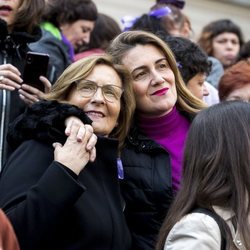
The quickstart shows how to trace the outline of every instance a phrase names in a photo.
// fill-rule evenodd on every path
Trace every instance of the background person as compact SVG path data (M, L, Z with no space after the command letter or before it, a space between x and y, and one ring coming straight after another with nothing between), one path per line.
M123 170L117 168L118 146L118 141L107 137L118 138L120 144L127 133L134 108L132 90L127 72L123 67L113 65L109 57L105 56L97 56L80 60L70 65L64 72L53 87L46 101L35 104L14 122L10 129L9 141L16 149L7 162L0 179L0 205L7 214L12 223L20 243L22 249L90 249L95 250L100 249L115 250L120 249L129 250L131 241L124 217L118 178ZM60 128L64 128L64 120L60 121L60 117L69 114L74 115L82 119L84 126L73 124L68 139ZM93 129L98 138L95 151L96 137L93 133ZM58 100L62 105L56 105ZM92 119L92 126L88 125Z
M186 250L191 249L241 249L245 250L250 248L250 206L249 202L250 194L250 171L249 167L250 161L250 157L249 153L250 147L250 130L249 126L250 120L250 104L243 102L238 101L234 102L225 102L209 107L198 114L193 121L191 125L186 143L184 161L182 185L170 210L163 224L156 249L169 249L176 250L182 249ZM197 208L202 208L210 211L218 217L218 222L211 216L207 214L193 211ZM226 247L222 248L221 246L224 236L226 243ZM219 224L221 227L222 231L220 231Z
M203 97L210 95L208 88L205 84L206 77L210 71L211 65L205 52L195 43L188 39L181 37L171 37L167 36L162 39L167 43L170 48L174 54L178 65L178 68L185 83L190 92L198 98L203 100Z
M91 33L90 40L88 44L83 46L79 49L79 53L75 54L74 60L78 60L81 58L88 56L92 54L103 54L110 43L112 39L114 39L117 35L121 33L121 28L120 28L118 23L110 16L102 13L98 13L98 17L95 23L95 27Z
M206 25L202 30L199 38L198 43L201 47L208 55L208 56L212 56L218 59L223 65L224 69L230 66L236 62L236 59L241 47L244 43L244 41L241 29L239 26L229 19L221 19L212 22Z
M43 32L42 39L35 43L30 45L32 49L38 51L49 54L51 59L55 67L55 80L59 77L66 67L74 61L74 56L82 46L86 46L90 40L91 33L94 28L95 23L98 14L96 4L91 0L51 0L47 3L47 7L43 17L41 25Z
M172 36L179 36L191 39L193 33L190 20L189 20L188 16L184 14L182 10L174 4L174 0L172 3L167 3L170 1L160 1L154 5L149 9L157 13L165 8L169 8L170 12L168 14L160 16L160 21L163 28Z
M6 140L7 128L10 122L23 112L27 104L30 104L42 98L43 92L26 84L23 84L22 76L25 63L26 53L31 50L28 45L30 43L39 40L41 36L41 31L38 25L45 6L44 0L39 0L35 1L29 0L18 0L14 1L1 1L0 4L0 83L0 116L1 122L0 133L0 171L9 153L9 149ZM43 77L41 79L45 86L45 92L49 91L50 87L50 83Z
M219 92L220 101L233 100L240 100L248 102L250 102L250 60L248 59L249 60L244 60L240 61L227 69L224 73L220 80L218 88Z

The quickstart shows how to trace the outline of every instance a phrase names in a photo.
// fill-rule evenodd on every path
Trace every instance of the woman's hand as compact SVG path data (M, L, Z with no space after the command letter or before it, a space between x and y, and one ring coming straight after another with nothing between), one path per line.
M0 65L0 89L5 89L10 91L14 91L15 89L19 89L21 88L21 84L23 81L21 77L20 78L21 74L17 68L10 64L2 64L4 65Z
M97 141L97 137L93 134L93 129L90 125L78 126L77 124L73 124L71 128L71 132L63 146L59 143L54 143L53 145L55 149L54 154L54 160L59 162L67 167L71 170L78 175L86 165L89 161L93 161L96 157L95 152L95 145ZM83 132L83 136L81 141L77 140L77 135L80 129L82 134ZM87 145L91 141L92 147L90 151L87 146Z
M85 126L83 122L78 118L73 116L69 116L65 121L66 128L65 130L65 134L69 137L72 132L72 130L74 126L78 126L79 128L76 136L77 140L77 141L81 142L84 138L85 130ZM93 134L93 135L89 140L86 146L86 149L90 152L91 158L90 156L90 160L92 163L95 159L96 155L95 143L96 145L97 138L95 134Z
M43 92L38 89L27 84L22 84L21 89L19 89L19 95L22 100L28 105L30 105L34 103L39 101L39 100L43 99L44 95L44 92ZM40 76L40 78L39 78L44 85L45 89L45 93L49 93L51 89L51 85L52 86L48 79L46 77Z

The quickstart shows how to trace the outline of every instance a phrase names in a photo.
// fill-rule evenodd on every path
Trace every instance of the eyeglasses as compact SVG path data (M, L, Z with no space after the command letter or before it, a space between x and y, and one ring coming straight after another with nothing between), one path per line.
M94 96L97 91L98 88L101 88L102 93L105 100L112 103L118 101L121 97L123 92L123 88L120 87L115 85L107 84L102 86L98 86L98 85L96 82L88 80L83 80L79 81L76 81L77 90L83 98L84 97L89 98L93 96Z

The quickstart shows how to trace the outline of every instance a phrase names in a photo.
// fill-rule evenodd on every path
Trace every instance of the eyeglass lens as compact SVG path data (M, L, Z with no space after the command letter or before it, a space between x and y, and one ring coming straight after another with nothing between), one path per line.
M103 96L107 101L112 102L119 100L122 94L123 90L123 89L118 86L114 85L108 84L102 86L98 86L96 82L91 81L87 80L89 81L82 81L77 84L77 88L80 93L83 97L92 97L96 92L98 88L101 88Z

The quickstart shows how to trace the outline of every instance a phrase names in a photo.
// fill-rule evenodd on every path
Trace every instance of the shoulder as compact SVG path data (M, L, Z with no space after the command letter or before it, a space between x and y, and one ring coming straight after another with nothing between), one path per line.
M218 225L214 219L208 215L201 213L192 213L185 216L178 222L174 226L170 232L166 240L165 247L164 249L173 249L171 250L178 249L198 249L205 250L214 249L214 250L218 249L219 250L221 245L220 230Z
M68 49L66 45L61 40L56 37L51 33L49 31L43 30L42 36L41 39L36 42L29 44L30 49L37 52L46 53L50 54L50 57L53 58L53 63L55 63L55 60L59 61L62 63L63 61L66 65L65 67L71 63L71 60L68 54ZM61 56L58 58L56 57Z

